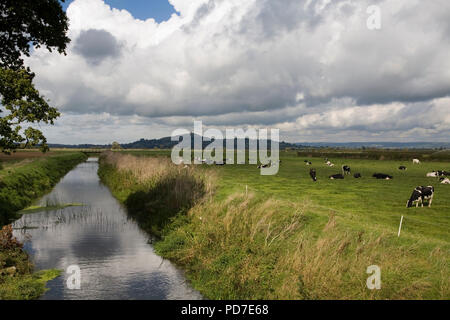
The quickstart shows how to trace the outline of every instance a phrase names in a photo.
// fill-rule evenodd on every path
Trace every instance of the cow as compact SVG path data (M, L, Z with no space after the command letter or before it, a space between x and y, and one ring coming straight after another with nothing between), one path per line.
M316 170L314 169L310 169L310 175L313 181L316 182L317 180Z
M421 163L419 159L413 159L413 164L420 164Z
M400 166L398 169L402 171L406 171L407 169L407 167L405 166Z
M343 175L351 174L351 168L349 166L345 165L342 166Z
M344 179L344 175L342 174L334 174L336 175L332 175L329 177L331 180L340 179Z
M327 161L326 164L327 165L330 167L334 167L334 164L329 161Z
M309 162L306 162L307 167L308 166L312 165L312 162L308 161Z
M442 183L440 184L448 184L446 185L450 184L450 179L448 178L441 178L440 182Z
M431 177L435 178L439 177L439 176L438 172L434 171L432 172L430 172L426 174L426 177Z
M414 203L415 203L417 208L418 207L420 203L423 208L424 206L424 201L427 200L428 202L428 207L431 207L434 195L434 187L432 186L423 187L425 186L420 186L415 188L410 198L407 203L407 208L413 207Z
M444 177L450 176L450 172L442 171L443 170L438 170L437 173L438 177L442 177L446 176Z
M372 175L374 176L373 177L377 179L381 179L388 180L394 179L392 178L394 177L386 174L380 173L376 173Z
M363 177L362 176L360 173L355 173L354 176L354 178L358 179Z

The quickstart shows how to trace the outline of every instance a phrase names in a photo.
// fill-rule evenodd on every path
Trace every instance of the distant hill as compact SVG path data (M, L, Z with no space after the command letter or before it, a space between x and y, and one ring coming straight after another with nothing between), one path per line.
M179 143L176 141L172 141L170 137L165 137L160 139L153 139L149 140L145 139L141 139L137 141L129 143L121 144L122 149L171 149ZM57 148L90 149L111 149L111 144L106 145L84 144L76 145L54 144L49 144L50 148ZM284 142L280 142L280 149L284 150L285 148L299 149L303 146ZM209 145L212 141L203 141L203 148ZM245 144L247 150L249 147L249 139L245 139ZM194 134L191 134L191 145L194 146ZM272 147L270 139L268 142L268 148ZM226 141L223 141L224 148L226 145ZM237 143L237 139L235 139L235 146Z

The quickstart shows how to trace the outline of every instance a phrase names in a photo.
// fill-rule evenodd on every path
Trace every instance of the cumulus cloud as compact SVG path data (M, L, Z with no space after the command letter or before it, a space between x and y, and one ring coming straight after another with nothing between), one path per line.
M36 73L38 86L65 114L122 116L123 122L116 125L125 135L127 117L141 117L146 126L159 124L166 125L166 136L178 124L186 124L193 119L205 119L207 125L230 126L278 126L284 130L280 134L294 141L301 138L316 140L332 138L346 140L382 138L388 140L399 138L413 140L443 138L449 133L448 116L438 117L449 113L450 77L450 3L446 0L427 1L413 0L317 0L247 0L169 0L177 11L168 21L157 24L152 18L145 21L135 19L125 10L112 9L101 0L75 0L68 9L71 42L67 57L36 50L27 61ZM373 31L366 28L367 7L376 4L382 9L382 29ZM420 115L426 121L413 120Z

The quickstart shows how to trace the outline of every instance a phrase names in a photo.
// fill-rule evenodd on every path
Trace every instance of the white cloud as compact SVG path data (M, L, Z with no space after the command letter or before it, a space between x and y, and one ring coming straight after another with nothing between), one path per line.
M164 135L170 134L174 124L200 117L212 125L278 125L286 129L281 134L294 141L305 136L311 139L337 138L354 141L353 133L358 132L358 137L389 136L388 132L402 133L405 139L418 140L444 136L448 129L449 100L445 98L450 94L450 2L443 0L430 1L408 0L338 0L334 1L278 0L169 0L177 11L168 21L158 24L152 18L145 21L135 19L125 10L112 9L101 0L75 0L69 7L71 45L66 56L51 54L42 49L35 52L27 61L37 76L36 80L40 89L66 114L104 114L142 117L147 126L159 123L168 125ZM371 31L366 28L367 6L378 3L382 10L382 30ZM405 121L405 115L410 113L423 118L418 106L433 106L433 110L445 116L439 118L431 116L429 121ZM113 37L97 42L92 36L82 51L78 50L81 36L90 30L95 36L100 31ZM124 136L134 138L137 132L124 132L128 127L126 116L112 133L122 131ZM93 43L103 44L108 47L96 48Z

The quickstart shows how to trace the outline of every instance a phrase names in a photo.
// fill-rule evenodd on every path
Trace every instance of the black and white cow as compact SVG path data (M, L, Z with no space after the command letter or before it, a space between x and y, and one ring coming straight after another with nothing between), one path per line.
M440 180L441 184L445 184L450 185L450 179L448 178L444 178L443 176Z
M355 173L354 176L354 178L358 179L363 177L362 176L360 173Z
M442 171L443 170L438 170L437 173L438 177L446 177L450 176L450 172Z
M435 171L427 173L426 177L427 176L428 177L432 177L436 178L440 176L439 175L437 171Z
M415 188L410 198L407 203L407 208L413 207L415 203L417 208L418 207L420 203L423 208L425 203L423 202L428 201L428 207L431 207L434 195L434 187L432 186L420 186Z
M310 169L310 175L313 181L316 182L317 180L317 174L315 169Z
M349 166L345 165L342 166L343 175L351 174L351 168Z
M332 175L329 177L331 180L340 179L344 179L344 175L342 174L334 174L336 175Z
M307 167L308 166L312 165L312 162L308 161L306 163Z
M392 178L394 177L386 174L380 173L376 173L372 175L374 176L373 177L377 179L381 179L388 180L394 179Z
M400 165L399 170L404 171L408 170L407 169L407 167L405 166L401 166Z

